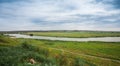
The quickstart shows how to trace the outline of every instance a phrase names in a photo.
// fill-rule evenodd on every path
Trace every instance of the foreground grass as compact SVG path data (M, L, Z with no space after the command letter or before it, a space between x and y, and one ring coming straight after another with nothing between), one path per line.
M25 41L23 42L22 43L20 42L17 41L22 41L24 40L22 39L18 40L16 39L6 40L4 39L8 39L7 37L3 37L1 38L0 38L2 41L5 40L3 41L5 42L0 42L0 66L95 66L95 65L91 63L86 61L86 60L76 56L65 53L63 53L60 51L54 50L50 51L49 48L40 46L37 47L36 45L29 44L29 41L28 44L26 41L28 41L28 40ZM36 63L32 64L30 61L30 59L34 59ZM15 40L15 42L11 42L11 43L9 42L6 43L6 41L12 41L10 40ZM13 44L12 46L12 43L15 43L17 42L17 44L15 45Z
M83 58L87 61L96 65L103 66L108 66L112 65L115 66L119 66L120 63L113 62L113 60L117 60L120 61L120 51L119 53L120 49L120 42L112 42L114 43L110 42L71 42L61 41L57 41L41 40L31 40L30 41L29 39L25 41L29 41L31 43L35 43L32 45L35 45L39 47L39 46L43 46L49 48L49 50L53 51L54 50L59 50L59 48L62 52L63 53L69 53L71 56L71 54L76 56L80 56L78 57ZM96 56L94 57L89 57L84 55ZM112 60L99 59L102 58L110 59ZM101 58L96 58L96 57L100 57ZM66 50L64 51L62 51L62 50ZM73 53L70 53L71 52Z
M27 35L32 34L33 34L37 36L45 36L58 37L69 37L74 38L72 37L77 38L81 38L94 37L120 37L120 32L97 32L93 31L95 32L90 31L92 32L88 31L86 32L82 31L80 32L28 32L24 34L29 34Z
M55 48L60 49L68 50L72 52L76 52L77 53L90 55L102 57L115 59L120 60L120 51L119 53L120 49L120 42L74 42L70 41L72 42L68 41L67 42L65 41L57 41L43 40L33 40L29 42L32 43L36 43L36 46L41 46L42 45L43 46Z
M1 36L3 37L0 37L0 66L119 66L120 64L120 63L113 61L113 60L117 60L120 61L120 43L118 42L114 43L106 42L73 42L57 41L41 40L23 39L18 39L5 37ZM37 62L35 64L31 64L29 60L32 58ZM96 57L101 57L111 59L111 60L108 60L97 58ZM86 55L94 56L96 56L94 57L84 56ZM61 49L66 51L57 50L55 49ZM70 52L74 52L72 53L68 53ZM79 54L83 54L81 55L77 55ZM70 51L69 52L65 52L68 51ZM75 53L76 53L78 54L74 54Z

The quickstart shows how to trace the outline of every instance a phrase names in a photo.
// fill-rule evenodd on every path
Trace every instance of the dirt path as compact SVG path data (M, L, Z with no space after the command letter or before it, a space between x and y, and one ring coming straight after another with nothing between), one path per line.
M95 56L84 54L77 53L65 50L56 48L52 48L48 47L51 49L58 50L60 51L69 53L75 55L79 55L89 57L96 58L104 60L108 60L120 63L120 61L118 60L107 58L106 58ZM47 47L46 46L46 48L47 48Z

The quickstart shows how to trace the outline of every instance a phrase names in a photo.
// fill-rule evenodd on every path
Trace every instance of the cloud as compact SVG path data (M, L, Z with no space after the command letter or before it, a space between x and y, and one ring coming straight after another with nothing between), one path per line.
M96 0L97 3L103 3L108 5L112 5L112 7L116 9L120 9L120 0Z
M0 3L0 29L1 31L6 30L104 30L119 31L120 27L120 9L118 8L119 4L117 2L117 5L114 3L118 1L119 0L115 0L115 2L113 2L113 0L76 0L10 0L12 1L5 0L1 0Z

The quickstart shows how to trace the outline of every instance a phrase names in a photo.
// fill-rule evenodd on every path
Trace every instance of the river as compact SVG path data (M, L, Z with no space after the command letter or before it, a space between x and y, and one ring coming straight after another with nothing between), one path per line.
M41 39L50 40L54 40L67 41L81 41L79 42L86 41L96 41L109 42L120 42L120 37L102 37L88 38L71 38L57 37L53 37L39 36L32 36L19 34L8 34L6 35L12 36L16 38L23 38L36 39Z

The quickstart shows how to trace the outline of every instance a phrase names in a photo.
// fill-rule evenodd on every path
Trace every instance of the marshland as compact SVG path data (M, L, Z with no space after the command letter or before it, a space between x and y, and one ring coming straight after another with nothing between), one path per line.
M113 42L95 41L64 41L58 40L40 39L35 39L27 38L21 37L23 38L17 38L13 37L3 34L1 34L0 37L0 53L1 57L0 61L0 65L7 66L119 66L120 62L120 42ZM74 38L86 38L84 37L88 38L97 36L103 37L109 37L110 36L115 37L119 37L120 33L119 32L99 32L62 32L58 33L60 32L25 32L20 34L31 36L31 35L29 34L33 34L32 36L48 36L50 37L54 35L55 38L57 34L58 35L57 37L61 36L62 35L67 37L68 38L69 38L77 33L78 37L75 36ZM34 60L34 63L31 62L30 59ZM70 34L72 35L67 35L66 33ZM87 36L84 35L88 34L87 35ZM104 33L105 33L105 36L104 35ZM82 33L82 35L80 34ZM106 35L107 34L109 35Z

